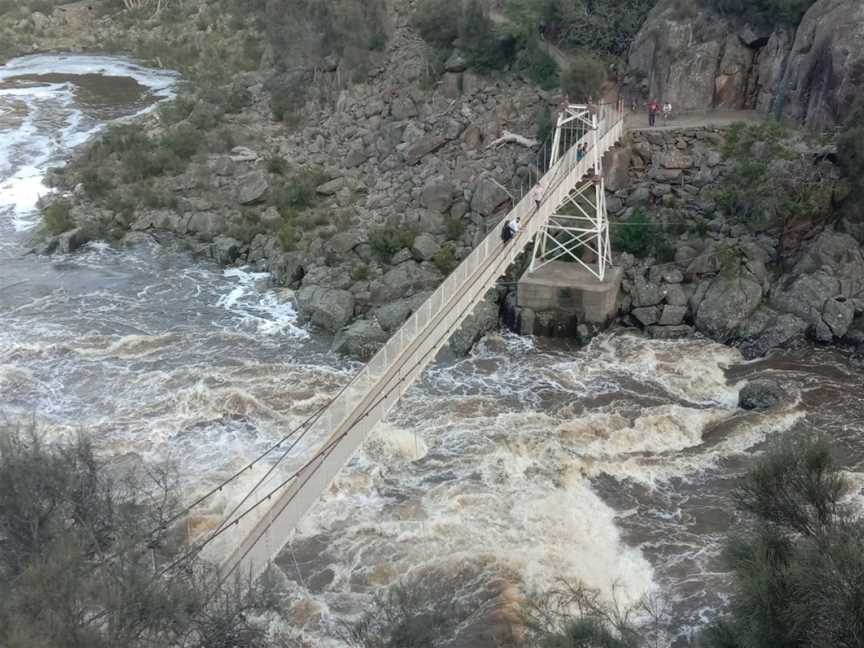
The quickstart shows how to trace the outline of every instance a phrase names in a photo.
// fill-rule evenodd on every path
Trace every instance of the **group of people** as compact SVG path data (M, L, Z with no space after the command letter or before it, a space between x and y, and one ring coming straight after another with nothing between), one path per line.
M670 102L666 102L661 106L656 99L651 99L647 104L649 119L649 126L651 127L655 126L656 120L656 116L662 111L664 121L668 121L671 116L672 110L672 106Z

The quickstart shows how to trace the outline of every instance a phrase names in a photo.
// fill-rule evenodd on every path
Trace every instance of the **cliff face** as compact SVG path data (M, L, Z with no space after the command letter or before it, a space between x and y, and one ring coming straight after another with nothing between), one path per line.
M645 76L639 90L644 94L670 101L680 110L741 109L775 110L813 127L830 128L841 126L851 113L854 100L864 92L864 4L857 0L821 0L812 6L796 29L789 27L766 28L698 6L683 9L680 0L661 0L651 13L633 43L629 57L630 67Z

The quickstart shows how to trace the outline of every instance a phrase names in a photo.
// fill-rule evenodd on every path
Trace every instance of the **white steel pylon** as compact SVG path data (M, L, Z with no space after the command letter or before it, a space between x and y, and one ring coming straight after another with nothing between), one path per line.
M607 268L611 265L611 251L601 156L598 145L598 120L596 106L568 104L559 115L553 141L550 167L566 154L575 155L576 163L584 165L585 173L580 181L576 184L538 232L530 270L534 271L553 261L563 261L579 263L600 281L604 280Z

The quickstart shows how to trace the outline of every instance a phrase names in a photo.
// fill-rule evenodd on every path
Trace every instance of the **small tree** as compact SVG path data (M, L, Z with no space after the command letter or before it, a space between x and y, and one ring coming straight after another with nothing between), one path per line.
M827 440L814 436L775 444L756 464L735 494L739 510L748 516L750 524L728 541L724 555L733 575L733 592L728 613L705 631L704 644L710 648L766 648L780 646L864 646L864 521L843 504L847 483L834 463Z
M587 101L589 97L598 97L603 83L606 79L606 71L604 65L598 60L585 54L574 59L569 68L561 73L561 89L572 101L581 102Z

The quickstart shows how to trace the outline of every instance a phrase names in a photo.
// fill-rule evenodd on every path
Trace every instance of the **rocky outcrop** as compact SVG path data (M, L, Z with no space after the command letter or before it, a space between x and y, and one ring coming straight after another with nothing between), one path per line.
M842 124L851 113L856 101L864 95L864 4L858 0L819 0L807 12L798 28L789 57L787 72L782 81L781 90L785 99L786 113L797 120L819 128L831 128Z
M860 0L818 0L808 11L798 27L779 26L772 29L734 17L719 14L697 2L686 9L679 0L659 0L630 47L629 64L642 78L630 78L631 85L638 85L642 95L670 101L679 111L721 109L756 109L765 112L781 107L790 117L819 128L830 128L841 124L850 116L854 102L864 91L864 7Z
M739 393L739 407L746 410L767 409L781 402L784 398L786 394L782 386L775 382L770 380L754 380L745 385Z

